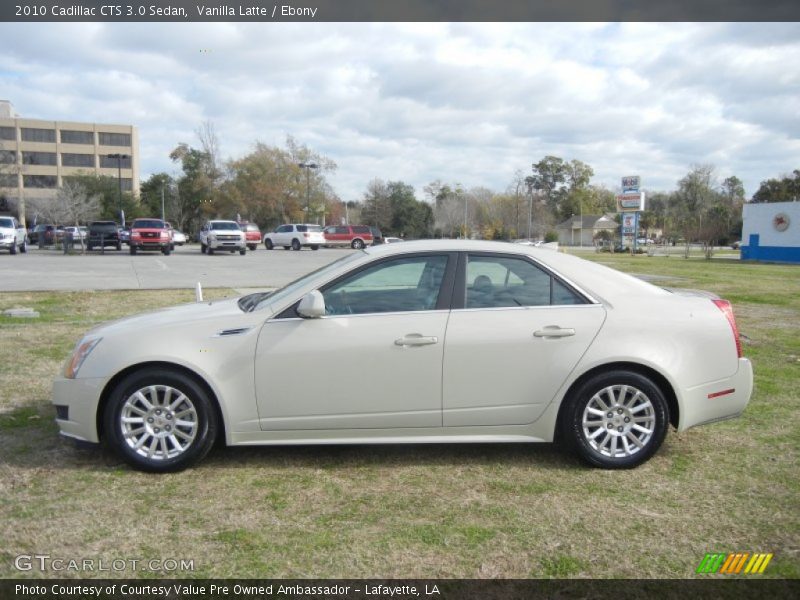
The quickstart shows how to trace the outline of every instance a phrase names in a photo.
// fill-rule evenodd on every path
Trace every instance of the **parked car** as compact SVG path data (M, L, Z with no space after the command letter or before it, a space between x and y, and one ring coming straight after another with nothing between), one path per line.
M172 233L173 245L176 246L183 246L187 241L187 236L182 232L178 230L173 229Z
M214 254L215 251L229 251L232 253L238 251L241 255L245 255L247 250L245 235L236 221L216 220L212 220L205 223L201 229L199 235L200 247L202 253Z
M71 236L72 242L78 243L82 240L85 241L88 235L88 228L85 226L67 226L63 228L64 236Z
M370 227L365 225L343 225L339 226L329 226L324 229L325 243L328 246L349 246L354 249L360 249L373 244L373 235Z
M393 243L404 242L404 239L399 237L392 236L388 236L384 238L383 239L383 243L388 243L386 244Z
M383 235L379 228L370 225L370 231L373 237L373 245L378 245L384 243L385 240Z
M735 241L731 244L731 248L735 250L739 250L741 245L741 242L739 241Z
M25 228L19 223L15 217L7 216L0 216L0 249L8 250L12 254L17 254L18 251L23 253L27 252L27 234Z
M125 226L127 227L122 227L118 229L118 234L120 239L123 244L128 245L130 244L130 235L131 231L129 226Z
M52 245L56 240L55 236L56 226L51 224L37 224L29 233L28 238L30 243L42 246L47 245Z
M299 250L303 247L309 247L313 250L317 250L327 242L323 233L323 229L320 225L310 224L285 224L278 227L272 232L265 234L264 239L264 244L267 250L271 250L277 246L281 246L285 249Z
M122 247L122 242L119 231L119 225L113 221L95 221L89 224L87 243L87 249L92 250L95 248L102 248L106 246L113 246L119 251Z
M165 255L171 254L172 244L171 233L165 221L157 218L140 218L134 220L131 225L131 229L129 247L129 254L134 255L139 251L159 251Z
M240 223L240 229L244 232L246 239L248 249L255 251L262 239L262 235L258 225L251 223Z
M162 310L96 327L78 342L52 392L61 434L85 442L105 441L122 459L146 471L177 471L201 459L218 438L230 445L331 444L454 442L564 442L590 465L607 468L632 468L648 460L662 444L670 424L679 431L739 415L749 402L753 383L751 363L743 355L731 303L699 294L671 292L599 264L558 252L506 243L453 240L426 240L377 246L349 254L277 290ZM690 437L676 441L670 451L677 454ZM380 394L352 393L356 390L381 390Z

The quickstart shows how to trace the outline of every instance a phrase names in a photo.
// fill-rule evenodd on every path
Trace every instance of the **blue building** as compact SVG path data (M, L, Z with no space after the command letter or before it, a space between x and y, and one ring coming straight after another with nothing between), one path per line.
M741 251L741 260L749 260L800 264L800 202L744 204L743 209L743 229Z

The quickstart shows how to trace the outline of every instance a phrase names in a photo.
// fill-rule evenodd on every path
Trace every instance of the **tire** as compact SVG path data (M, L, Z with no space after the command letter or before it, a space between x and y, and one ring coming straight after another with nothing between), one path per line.
M354 249L360 249L364 248L364 242L360 239L354 239L351 243L351 247Z
M301 250L302 247L298 239L296 239L296 238L292 240L291 246L292 250L297 251Z
M27 240L23 240L23 242L21 246L19 248L20 252L25 253L27 253Z
M623 469L635 467L647 461L660 447L665 437L669 421L668 405L661 389L650 379L634 371L615 370L596 375L581 385L566 403L562 421L562 433L565 440L583 460L592 466L609 469Z
M240 255L244 256L245 254L246 256L247 248L241 248L239 251Z
M201 243L200 246L200 250L202 254L206 254L207 250L207 248L205 244Z
M103 418L105 440L109 447L123 460L137 469L150 472L172 472L182 470L203 458L211 448L216 437L218 424L215 409L205 389L195 379L166 367L144 369L128 375L113 390L106 405Z
M214 254L214 250L212 247L208 246L207 249L207 253L208 255L212 255Z
M274 246L274 245L271 239L265 239L264 244L266 249L269 250L273 250Z
M169 256L171 253L171 248L168 246L166 246L162 248L162 254L166 256Z
M18 251L18 248L16 238L15 238L9 250L11 255L16 255Z
M247 248L251 251L255 251L257 249L257 245L253 244L254 245L248 245Z
M319 249L319 245L311 245L310 248L315 251Z
M290 250L291 246L283 246L284 250Z
M122 249L122 244L121 242L117 242L116 246L116 250L119 251L123 250Z
M137 248L134 246L132 244L129 248L129 254L132 255L136 255L137 251Z

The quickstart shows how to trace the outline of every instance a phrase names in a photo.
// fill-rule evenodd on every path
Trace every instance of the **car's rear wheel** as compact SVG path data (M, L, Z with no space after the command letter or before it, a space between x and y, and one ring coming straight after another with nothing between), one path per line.
M201 243L200 246L201 253L204 254L207 252L207 247L205 244Z
M301 245L298 239L296 239L296 238L292 240L291 246L292 250L297 251L301 250Z
M213 445L217 431L217 418L212 402L207 393L199 383L183 373L165 368L149 368L131 374L121 381L112 392L104 414L104 430L108 445L124 460L138 469L153 472L166 472L182 470L205 456Z
M364 247L364 243L362 240L358 239L354 239L351 243L351 247L354 249L361 249Z
M252 244L247 246L250 251L254 251L257 249L257 245L256 244Z
M596 375L585 382L567 401L564 417L562 421L564 437L582 459L593 466L612 469L621 468L633 468L647 461L660 447L665 437L669 420L668 406L662 390L649 378L633 371L615 370Z
M310 248L315 251L319 249L319 245L311 245Z
M134 255L137 253L137 249L136 246L132 245L129 248L129 253L130 255Z
M244 248L244 247L239 250L240 255L245 255L247 250L247 248Z

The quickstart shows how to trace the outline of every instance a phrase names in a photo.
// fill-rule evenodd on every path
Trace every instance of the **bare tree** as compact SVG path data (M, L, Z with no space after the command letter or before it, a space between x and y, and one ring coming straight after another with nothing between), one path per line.
M82 223L86 223L97 218L101 209L101 199L99 195L90 195L85 187L79 183L66 180L62 187L58 189L55 201L43 203L39 211L49 220L54 223L61 223L73 225L78 228ZM84 239L79 236L82 252L84 249Z

